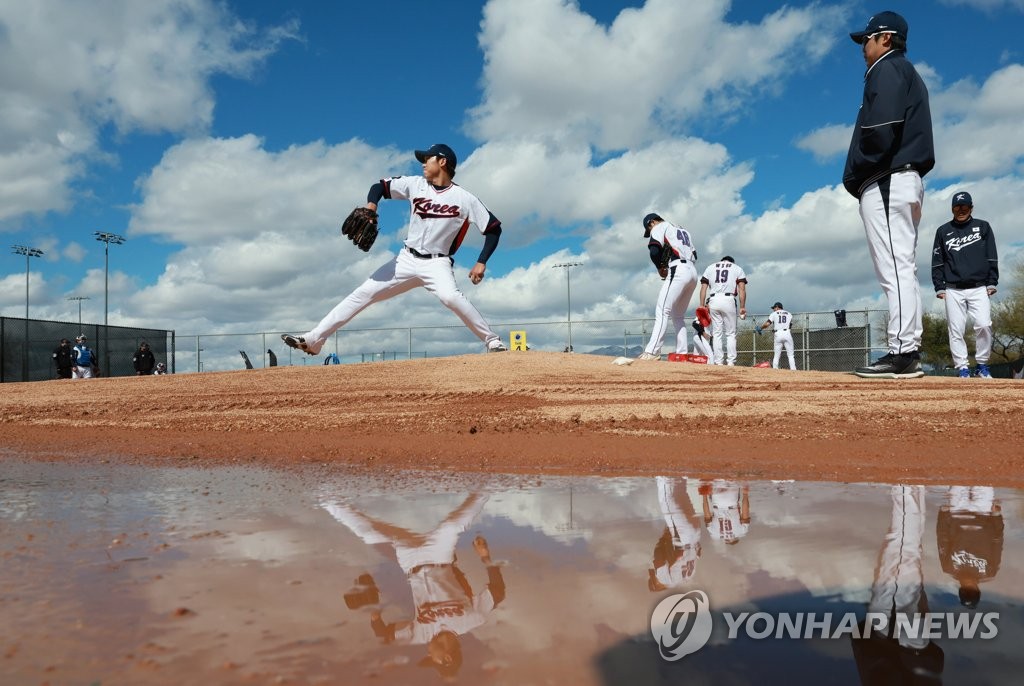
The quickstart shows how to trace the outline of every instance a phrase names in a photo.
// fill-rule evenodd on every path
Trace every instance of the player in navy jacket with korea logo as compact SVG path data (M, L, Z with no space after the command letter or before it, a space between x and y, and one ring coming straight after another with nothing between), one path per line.
M951 355L961 378L969 378L968 352L964 336L968 316L973 317L976 337L975 357L978 365L978 377L991 378L988 364L992 343L992 326L990 296L995 294L999 276L997 251L993 232L988 222L972 217L973 201L969 192L961 191L954 194L952 201L953 219L937 229L933 245L932 278L937 297L944 300L947 320Z

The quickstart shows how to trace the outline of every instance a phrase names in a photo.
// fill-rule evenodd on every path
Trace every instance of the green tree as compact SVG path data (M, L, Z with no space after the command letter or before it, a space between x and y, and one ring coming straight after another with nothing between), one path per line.
M953 364L949 344L947 319L943 316L923 313L923 333L921 351L922 363L935 366L936 368L941 369L948 365ZM967 339L973 338L973 332L967 331ZM969 340L969 347L973 346L973 342Z
M993 303L992 311L993 319L993 346L991 363L1015 361L1024 355L1024 260L1019 260L1012 268L1013 280L1016 285L1010 290L1006 297Z

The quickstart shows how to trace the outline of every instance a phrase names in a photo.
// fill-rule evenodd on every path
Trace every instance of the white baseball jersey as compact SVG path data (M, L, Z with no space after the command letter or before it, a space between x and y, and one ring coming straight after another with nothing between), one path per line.
M792 315L787 311L783 309L781 310L775 310L768 316L768 320L772 323L772 328L774 332L787 331L791 328Z
M787 354L791 369L797 369L794 354L794 343L791 332L792 316L788 311L781 309L772 312L767 319L771 322L774 333L774 347L773 368L779 368L781 355L784 350Z
M687 230L663 220L652 228L650 242L668 244L673 252L673 259L685 260L691 263L696 261L696 254L690 234Z
M474 224L482 234L492 223L497 221L478 198L460 186L453 183L444 189L438 189L421 176L401 176L381 180L385 188L385 199L410 199L411 207L408 235L404 242L405 246L422 254L441 255L454 255L463 241L469 224Z
M702 282L707 280L708 286L707 292L709 296L724 294L728 296L735 296L737 292L737 284L741 282L746 283L747 279L744 270L736 264L726 261L724 262L717 262L707 267L702 276Z
M714 539L727 542L740 539L748 533L750 524L743 521L741 513L742 489L737 483L729 481L723 481L715 480L710 500L712 511L712 520L708 525L708 533Z
M712 321L712 334L714 341L714 354L715 364L723 364L734 365L737 357L736 342L736 327L737 311L735 297L737 293L738 283L746 283L747 279L744 270L733 262L721 261L708 266L701 278L701 283L708 283L707 296L709 309Z

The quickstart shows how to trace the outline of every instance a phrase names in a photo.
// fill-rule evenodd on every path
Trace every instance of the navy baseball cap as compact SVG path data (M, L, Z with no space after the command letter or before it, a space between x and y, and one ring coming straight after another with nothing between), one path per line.
M651 224L654 221L664 221L662 217L655 213L649 213L644 217L642 221L645 232L644 235L645 237L649 237L652 229Z
M851 40L858 44L862 44L867 36L879 33L893 33L906 40L908 33L908 26L906 20L900 15L891 11L883 11L873 16L868 20L867 25L863 31L850 33Z
M777 308L780 309L784 309L783 304L780 302L775 302L773 306L772 307L773 309Z
M415 150L415 159L424 164L429 157L436 156L445 158L448 162L447 169L452 173L457 165L457 158L454 152L448 145L442 144L433 144L428 150Z
M959 205L965 205L973 207L972 197L967 191L961 191L954 194L952 198L952 207Z

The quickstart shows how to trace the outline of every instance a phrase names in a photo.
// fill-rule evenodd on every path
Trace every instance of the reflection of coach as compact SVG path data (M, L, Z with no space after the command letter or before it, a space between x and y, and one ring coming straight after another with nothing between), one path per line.
M959 596L961 604L967 607L975 607L982 596L978 584L996 577L1001 560L1004 527L1000 504L994 499L994 489L990 487L973 487L951 486L947 496L947 503L941 507L938 515L936 532L939 557L943 571L959 581Z

